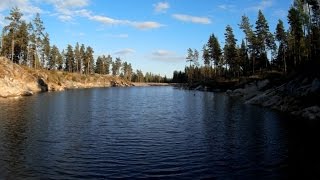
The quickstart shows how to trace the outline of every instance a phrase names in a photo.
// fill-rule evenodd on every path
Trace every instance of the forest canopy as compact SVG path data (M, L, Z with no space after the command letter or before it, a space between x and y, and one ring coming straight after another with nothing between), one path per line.
M242 76L248 76L260 74L266 71L275 70L287 74L290 72L318 72L320 61L320 6L318 0L310 0L306 1L300 0L294 0L293 4L289 9L287 17L289 28L285 29L283 20L279 20L274 31L270 30L268 22L261 9L259 10L257 20L252 25L248 16L243 15L238 25L245 35L245 39L237 39L233 32L233 28L229 25L226 26L224 35L225 41L224 47L221 46L217 37L214 33L210 35L207 42L202 49L202 54L203 66L199 66L199 50L188 48L186 57L187 65L184 71L175 71L173 74L173 82L192 82L205 81L219 77L230 78L238 78Z

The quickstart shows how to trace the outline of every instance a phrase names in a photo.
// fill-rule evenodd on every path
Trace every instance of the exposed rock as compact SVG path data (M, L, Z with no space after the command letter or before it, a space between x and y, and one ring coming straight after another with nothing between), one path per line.
M245 89L238 88L240 89L236 89L228 94L232 95L230 96L243 96L245 93Z
M45 82L43 78L39 78L38 81L39 86L41 90L41 92L47 92L48 90L48 86L46 82Z
M132 84L118 77L107 75L87 75L75 73L70 73L59 71L50 71L42 69L35 69L22 66L13 63L5 58L0 57L0 97L6 98L8 97L29 96L33 94L38 92L57 91L62 91L66 89L79 88L105 87L116 86L120 86L124 87L128 86L132 86Z
M33 92L31 91L26 91L24 92L23 92L22 96L32 96L33 94Z
M312 79L307 77L299 76L281 85L272 85L269 80L262 80L249 83L244 86L244 88L235 89L234 91L229 90L226 94L230 96L237 96L242 98L245 102L247 104L259 105L265 107L269 107L281 111L290 113L294 115L309 119L320 119L319 95L320 89L320 80L316 78L312 80Z
M266 107L270 107L277 106L281 103L281 99L283 98L279 97L281 96L276 95L272 96L273 97L267 99L266 101L262 103L262 106Z
M264 79L266 80L262 80L257 82L257 86L258 90L261 90L267 86L270 82L268 79Z
M260 90L266 87L270 82L267 78L266 80L252 82L248 84L246 84L244 88L240 88L236 89L235 90L231 92L229 91L227 94L231 96L235 96L244 97L244 99L248 100L254 97L259 94L259 90Z
M320 107L318 106L313 106L303 109L302 114L303 117L311 120L320 120Z
M309 90L313 93L316 93L320 92L320 80L316 78L317 79L314 79L311 86L311 90Z
M207 86L200 85L198 86L193 90L202 91L207 91L208 90Z
M227 95L230 95L234 92L232 90L228 89L226 92Z

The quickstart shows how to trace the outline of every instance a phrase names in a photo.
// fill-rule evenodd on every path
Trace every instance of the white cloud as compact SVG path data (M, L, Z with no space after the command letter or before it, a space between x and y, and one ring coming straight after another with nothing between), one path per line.
M154 29L159 28L165 25L159 24L161 23L150 21L146 21L148 22L130 22L129 24L133 25L134 27L139 29L141 30Z
M221 10L226 10L230 11L235 9L235 5L225 4L220 4L222 5L218 5L218 8L223 9Z
M90 20L102 23L106 25L126 25L134 27L142 30L158 28L164 25L161 24L156 22L150 21L143 22L126 20L117 19L105 16L97 15L96 15L92 12L83 8L89 5L89 0L46 0L46 2L52 4L57 12L57 14L56 14L60 20L65 21L72 21L75 16L85 17L89 19ZM81 8L83 9L78 9Z
M161 50L157 50L152 53L152 55L161 57L162 56L168 56L173 54L173 52L167 50L163 50L159 49Z
M150 59L158 61L160 61L165 62L163 61L169 62L167 61L174 62L178 62L185 61L185 57L184 56L180 56L175 53L175 52L167 50L159 49L160 50L155 50L155 51L151 53Z
M104 16L94 15L96 16L90 16L89 19L92 20L106 24L111 25L126 24L126 22L121 20L115 20L115 19Z
M59 15L58 17L61 21L66 22L71 21L73 18L71 16L67 15Z
M66 8L64 7L69 7L69 5L68 6L66 5L62 6L54 4L56 8L58 18L63 21L72 21L75 16L85 17L89 19L90 20L102 23L106 25L126 25L134 27L141 30L153 29L158 28L164 26L161 24L156 22L150 21L142 22L126 20L116 19L110 17L98 15L95 15L90 11L86 9L82 9L74 10ZM81 7L87 5L87 1L84 2L79 4L82 4L78 6L75 7ZM70 0L71 2L69 4L72 2L76 2L78 0Z
M120 55L126 55L131 54L135 52L135 50L130 48L125 48L127 49L123 49L116 52L113 54Z
M267 8L272 7L273 3L273 0L263 0L258 3L258 4L251 7L247 8L247 10L257 11L266 9Z
M56 8L65 9L79 8L84 7L89 5L89 0L45 0L46 2L51 4L55 6Z
M36 13L41 13L43 12L39 7L35 6L28 0L1 0L0 3L0 12L7 10L9 10L14 7L18 7L23 14L24 14L23 18L28 19L33 15Z
M107 37L116 38L127 38L130 36L127 34L106 34Z
M169 3L165 2L158 2L158 3L153 5L154 7L154 11L158 13L165 13L170 7Z
M96 15L92 12L84 8L90 4L90 0L46 0L40 1L42 0L35 0L40 3L44 2L49 4L53 6L55 12L50 14L55 16L59 19L64 22L72 22L75 17L84 17L94 21L109 25L124 25L131 26L138 29L142 30L153 29L158 28L164 26L158 22L148 21L134 21L117 19L105 16ZM33 5L31 0L0 0L0 12L8 9L15 6L19 7L24 14L24 18L27 18L32 15L43 12L41 9ZM5 23L1 22L0 25Z
M76 16L82 16L87 17L91 14L90 13L88 10L84 9L78 9L85 7L89 5L89 0L45 0L45 2L54 6L56 13L53 15L57 15L60 20L63 21L72 21L75 15Z
M207 17L189 16L191 15L181 14L173 14L172 17L178 20L186 22L190 22L200 24L211 24L211 20Z
M90 17L92 13L89 11L85 9L82 9L74 11L75 14L83 17Z
M99 22L100 22L107 25L128 25L136 28L142 30L153 29L158 28L163 26L163 25L157 22L149 21L144 22L140 22L125 20L114 19L109 17L104 16L100 16L97 15L93 16L89 16L89 19Z

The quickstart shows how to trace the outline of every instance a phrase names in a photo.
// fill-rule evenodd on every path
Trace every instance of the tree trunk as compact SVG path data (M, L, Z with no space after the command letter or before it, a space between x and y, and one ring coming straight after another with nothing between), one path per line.
M88 69L90 69L89 65L90 61L88 61L87 68L87 73L88 75L90 70Z
M252 63L253 71L253 75L255 72L255 55L253 55L252 57L253 65Z
M78 62L78 58L76 61L76 67L77 65L76 72L79 72Z
M284 73L287 74L287 66L285 52L285 48L282 49L283 54L282 57L283 55L284 67Z
M14 37L12 40L11 48L12 46L11 53L11 61L14 62Z

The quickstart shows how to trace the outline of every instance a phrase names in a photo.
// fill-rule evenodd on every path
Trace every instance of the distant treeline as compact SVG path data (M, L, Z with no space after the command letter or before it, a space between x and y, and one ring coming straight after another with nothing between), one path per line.
M129 81L140 82L163 82L167 81L166 78L161 76L150 73L143 74L141 70L137 70L134 72L131 64L118 58L113 59L110 55L102 55L95 59L93 55L94 51L92 47L77 43L74 47L72 45L68 44L66 49L60 51L56 45L51 45L49 35L45 30L44 24L40 17L39 13L37 13L34 19L28 23L22 19L23 14L20 12L19 8L16 7L11 9L9 16L4 18L10 23L2 29L0 55L6 57L15 63L31 67L32 68L39 68L85 74L91 74L95 73L102 74L111 74L116 76L120 76Z
M243 15L238 27L245 33L245 38L241 40L240 44L237 44L237 40L234 35L232 27L227 25L225 35L225 46L221 48L219 41L215 34L211 34L207 43L203 46L202 55L203 65L199 66L199 54L198 50L189 48L187 59L188 64L183 71L175 71L173 74L173 82L190 82L188 83L211 80L218 77L231 78L237 78L241 76L248 76L258 74L265 71L274 70L281 71L285 74L292 72L310 71L315 72L319 72L320 56L320 8L318 0L294 0L293 5L289 8L287 19L290 27L286 30L283 21L279 20L274 33L270 32L268 23L262 11L259 10L254 29L247 16Z

